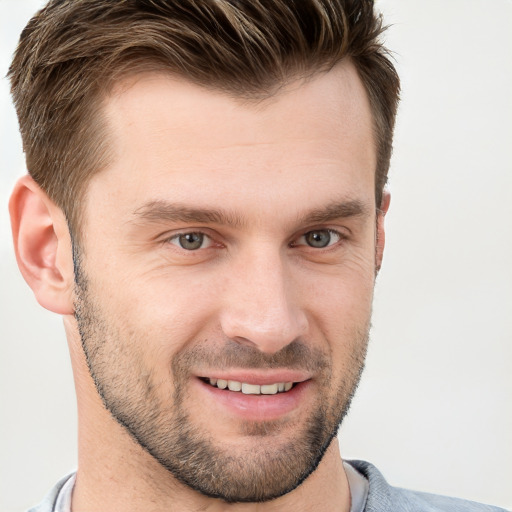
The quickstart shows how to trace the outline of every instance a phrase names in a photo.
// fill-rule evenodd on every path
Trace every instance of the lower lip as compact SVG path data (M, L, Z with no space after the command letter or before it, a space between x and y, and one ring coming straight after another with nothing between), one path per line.
M228 389L222 390L207 383L199 379L196 379L202 391L208 394L208 400L218 403L232 414L245 420L258 421L268 421L280 419L298 409L301 404L304 400L306 391L310 387L311 381L307 381L296 384L290 391L271 395L247 395L240 392L229 391Z

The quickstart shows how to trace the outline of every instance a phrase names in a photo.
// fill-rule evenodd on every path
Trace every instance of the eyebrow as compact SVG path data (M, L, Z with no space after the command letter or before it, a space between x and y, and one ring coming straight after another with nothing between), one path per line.
M231 225L236 227L240 227L244 224L241 217L227 211L216 209L191 207L177 203L171 203L159 200L148 202L133 212L134 216L139 220L153 222L157 223L162 222L173 222L196 223L203 224L214 223L224 225Z
M236 227L243 227L246 223L242 217L226 210L207 208L196 208L177 203L171 203L166 201L159 200L149 202L136 209L133 213L137 221L144 221L157 223L164 222L177 222L207 224L211 223ZM297 218L297 224L304 225L326 223L338 219L356 217L368 217L372 209L368 205L359 200L345 200L337 202L333 202L323 207L312 210Z
M371 207L362 201L358 200L344 200L346 201L333 202L324 207L318 208L306 213L305 215L299 218L299 223L303 225L327 223L339 219L358 217L368 217L372 211Z

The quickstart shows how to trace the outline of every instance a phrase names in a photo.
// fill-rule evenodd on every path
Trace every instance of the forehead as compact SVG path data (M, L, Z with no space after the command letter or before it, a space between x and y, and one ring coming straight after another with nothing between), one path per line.
M126 201L134 205L150 201L203 202L205 206L218 206L218 201L231 201L231 207L249 210L253 206L276 208L276 201L284 208L287 197L297 205L310 201L312 187L325 195L319 201L335 200L344 195L367 202L374 194L374 177L376 158L371 111L366 93L354 67L348 60L328 72L316 75L307 80L296 80L285 85L272 97L259 101L245 101L195 85L183 79L161 74L146 74L128 78L116 86L104 105L113 156L111 166L94 177L91 183L92 198L107 194L110 200Z
M245 99L242 94L238 97L194 84L178 76L161 73L145 73L127 77L115 85L106 102L106 110L111 132L118 144L130 138L134 125L145 134L156 135L156 124L169 129L182 127L174 132L171 142L180 147L192 145L198 140L206 147L219 145L219 141L254 144L280 140L286 131L291 141L300 137L309 139L313 134L320 135L330 133L335 125L341 138L338 143L366 131L373 124L367 94L354 66L349 60L344 60L331 71L314 74L308 78L292 80L276 89L276 93L262 99Z

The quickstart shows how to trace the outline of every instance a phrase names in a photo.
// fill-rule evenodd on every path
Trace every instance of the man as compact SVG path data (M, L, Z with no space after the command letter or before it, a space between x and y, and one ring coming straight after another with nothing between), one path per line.
M85 0L80 2L52 2L30 22L23 34L10 73L30 174L17 183L10 204L17 259L22 272L42 306L64 316L76 384L79 415L79 467L76 474L61 481L38 510L356 510L497 510L489 507L390 488L375 467L363 462L342 463L335 435L360 378L366 352L374 281L384 250L384 217L389 205L386 181L399 86L396 74L377 40L382 28L370 2L198 2Z

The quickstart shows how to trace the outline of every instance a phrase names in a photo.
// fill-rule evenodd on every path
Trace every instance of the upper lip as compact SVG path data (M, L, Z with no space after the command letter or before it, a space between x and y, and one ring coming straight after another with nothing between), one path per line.
M207 378L211 378L235 381L245 383L259 385L264 385L284 382L290 382L299 383L310 379L311 375L306 372L286 369L265 371L259 370L213 370L198 374L198 377Z

